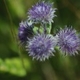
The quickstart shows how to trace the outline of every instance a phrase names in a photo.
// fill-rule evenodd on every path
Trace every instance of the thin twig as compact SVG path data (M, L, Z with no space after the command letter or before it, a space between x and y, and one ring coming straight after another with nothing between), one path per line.
M21 59L22 63L24 69L26 70L24 63L23 55L22 55L20 46L18 44L18 40L16 36L16 32L14 28L13 27L13 22L11 16L9 12L9 8L8 10L6 2L7 1L3 0L7 11L8 17L9 15L10 25L10 31L12 35L13 41L14 39L17 44L18 53Z
M9 15L10 25L10 30L13 38L15 39L15 35L16 37L15 32L15 31L13 27L13 22L11 16L7 7L6 1L4 0L3 0L7 11L8 17Z

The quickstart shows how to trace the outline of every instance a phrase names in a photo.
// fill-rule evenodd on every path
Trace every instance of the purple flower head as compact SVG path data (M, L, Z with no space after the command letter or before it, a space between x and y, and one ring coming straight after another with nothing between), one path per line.
M29 53L29 55L33 57L33 59L36 58L36 59L41 61L47 59L54 54L51 52L54 52L54 47L56 46L56 42L55 38L51 35L39 34L35 36L34 35L33 39L31 39L30 38L28 47Z
M54 16L55 18L55 13L54 15L56 8L52 8L52 3L41 1L43 2L40 2L35 5L30 9L28 13L29 14L28 18L29 16L29 19L35 22L39 22L48 23L49 21L49 23L53 22L52 18L53 19Z
M63 52L67 54L65 55L69 54L67 55L75 55L75 52L76 54L78 49L79 51L80 41L78 35L76 34L76 30L71 27L72 28L68 28L66 26L62 31L61 29L59 33L58 34L58 44L60 48L62 51Z
M20 24L18 35L19 39L22 43L24 43L28 40L28 36L29 38L33 33L32 28L32 24L31 24L27 22L23 22L23 20Z

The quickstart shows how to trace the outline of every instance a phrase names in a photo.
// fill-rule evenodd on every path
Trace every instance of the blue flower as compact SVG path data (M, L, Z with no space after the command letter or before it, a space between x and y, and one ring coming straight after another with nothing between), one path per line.
M69 28L65 27L62 31L61 29L57 36L58 38L58 45L64 54L65 52L67 56L68 55L75 55L75 53L79 53L76 51L79 50L80 42L80 40L77 34L76 35L76 30L71 27L72 28Z
M57 43L55 38L51 35L39 34L35 36L27 42L29 43L28 46L29 56L32 56L34 60L35 57L36 59L41 61L47 59L51 56L55 54L51 53L54 52L54 47L55 47Z
M20 24L18 35L18 37L21 42L21 43L25 43L28 39L28 36L29 38L32 34L33 36L32 24L31 24L28 22L23 22L23 20Z
M54 8L52 7L52 3L41 1L43 2L40 2L35 5L30 9L28 13L29 14L28 18L29 16L29 19L35 22L39 22L48 23L49 22L50 23L54 21L52 20L55 16L55 13L54 15L56 8Z

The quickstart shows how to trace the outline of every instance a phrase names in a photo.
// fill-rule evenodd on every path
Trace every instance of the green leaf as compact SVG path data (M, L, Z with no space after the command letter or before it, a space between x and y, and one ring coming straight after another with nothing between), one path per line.
M19 76L25 76L26 75L26 71L27 73L31 68L30 66L31 66L29 61L25 58L24 61L24 65L26 69L26 70L24 68L22 64L22 62L20 58L14 58L10 59L6 59L4 60L0 59L0 71L4 72L8 72L14 75Z

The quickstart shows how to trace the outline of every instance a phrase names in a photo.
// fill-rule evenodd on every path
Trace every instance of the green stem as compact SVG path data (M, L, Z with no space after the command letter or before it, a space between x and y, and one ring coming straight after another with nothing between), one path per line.
M11 16L9 12L9 8L8 10L6 2L7 1L3 0L7 11L8 17L9 15L10 25L10 31L12 35L11 38L12 36L12 40L16 39L15 40L16 43L14 44L17 44L18 53L21 59L22 63L24 69L26 70L24 63L23 54L22 56L21 49L18 45L18 38L16 37L16 33L14 28L13 27L13 22ZM13 40L13 42L14 42L14 41Z
M47 25L44 23L41 24L44 30L45 35L47 32Z

